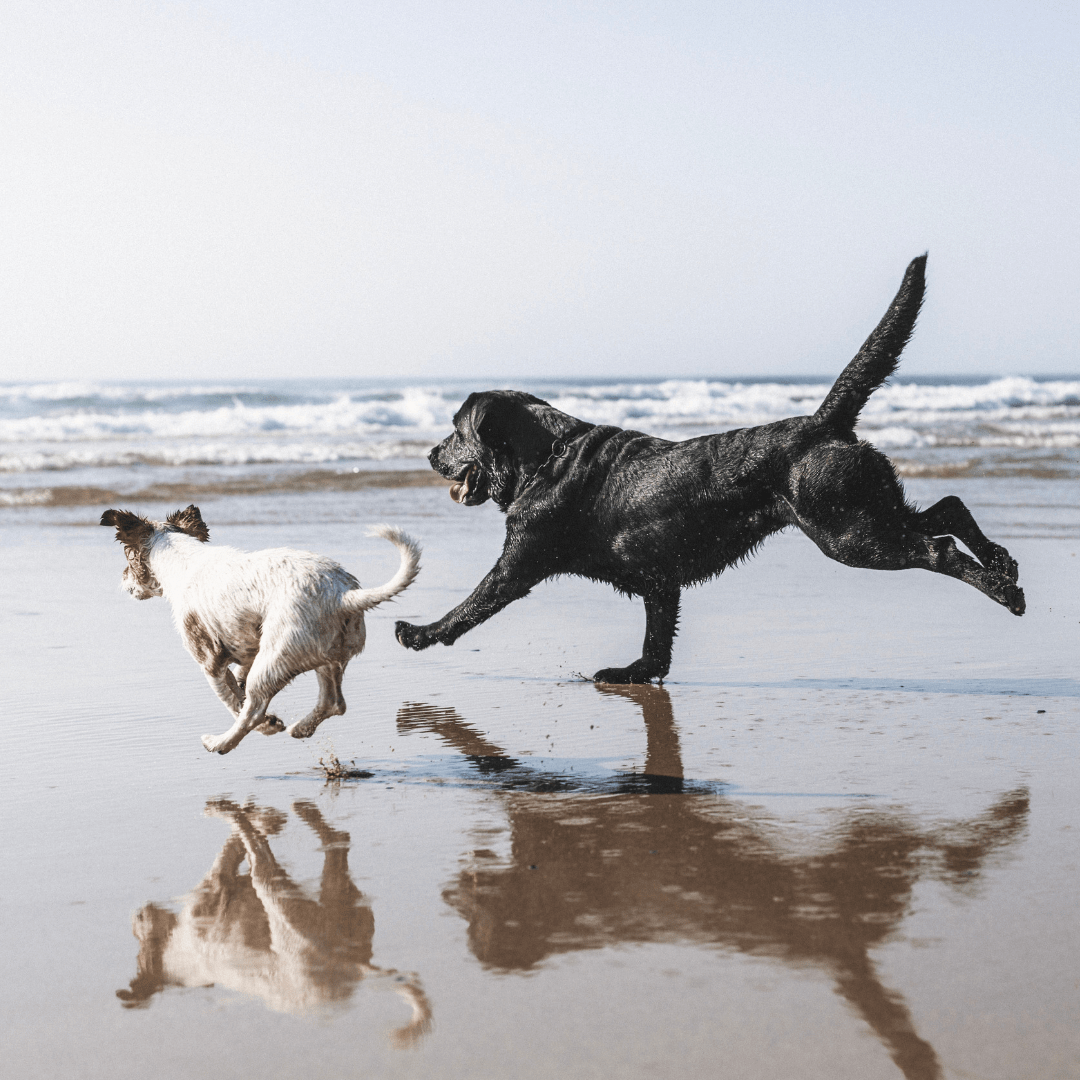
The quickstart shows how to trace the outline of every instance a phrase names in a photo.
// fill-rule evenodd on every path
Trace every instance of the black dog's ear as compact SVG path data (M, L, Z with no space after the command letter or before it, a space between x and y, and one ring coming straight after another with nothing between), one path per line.
M553 436L539 421L525 403L513 397L495 394L486 397L474 406L472 418L473 427L480 441L493 450L516 458L523 462L546 460L551 452Z
M189 504L186 508L174 512L167 517L167 523L204 543L209 541L209 530L202 518L199 508L193 504Z
M110 509L104 512L100 520L100 525L116 527L116 540L121 542L128 546L134 546L140 543L154 531L153 523L146 519L128 511Z
M512 436L514 425L514 414L522 412L518 403L504 398L491 396L483 399L474 406L472 417L473 428L480 441L496 452L512 453Z

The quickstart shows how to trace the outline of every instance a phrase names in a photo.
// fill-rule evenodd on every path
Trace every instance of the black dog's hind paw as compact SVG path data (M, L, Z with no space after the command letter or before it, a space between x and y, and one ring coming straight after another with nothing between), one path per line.
M429 633L427 627L417 626L398 620L395 624L395 635L399 643L404 647L418 651L422 650L434 644L437 639Z
M1018 564L1004 547L994 544L992 553L985 564L987 568L1003 576L1013 583L1018 582Z
M1023 590L1015 584L1009 583L1002 590L1004 596L1003 603L1013 614L1018 616L1023 615L1026 609L1026 603Z
M639 660L626 667L620 668L615 667L602 669L594 674L593 681L597 683L620 684L644 684L649 683L654 679L663 676Z

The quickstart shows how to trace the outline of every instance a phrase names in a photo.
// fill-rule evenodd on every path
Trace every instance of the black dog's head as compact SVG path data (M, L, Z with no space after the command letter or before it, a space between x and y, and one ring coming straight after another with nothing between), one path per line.
M535 472L551 455L554 442L571 440L593 427L554 408L539 398L519 391L489 391L470 395L454 417L454 433L430 451L429 460L433 469L452 482L450 496L462 505L477 506L491 498L505 511Z

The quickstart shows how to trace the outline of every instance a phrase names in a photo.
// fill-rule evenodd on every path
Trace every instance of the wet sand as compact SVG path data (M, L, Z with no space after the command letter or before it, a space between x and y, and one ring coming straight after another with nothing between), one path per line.
M221 476L223 469L214 470L217 475L199 478L197 470L191 470L186 482L162 481L130 485L119 490L93 484L63 483L50 487L19 485L0 490L0 507L100 507L121 503L125 505L154 503L197 502L240 496L351 492L375 488L426 487L446 487L450 484L430 469L379 469L370 467L346 469L300 469L293 467L258 473L245 470L234 476Z
M543 1077L1044 1078L1080 1076L1080 797L1075 774L1080 742L1079 515L1060 485L986 480L910 481L923 502L955 491L1020 561L1029 613L1019 620L968 587L920 572L884 574L833 565L799 534L775 537L751 563L688 595L670 681L662 688L602 689L577 676L639 655L642 606L575 579L548 583L452 647L407 654L391 640L394 618L429 621L463 598L498 553L502 522L495 511L456 508L439 487L378 487L227 498L202 503L214 540L250 548L291 544L339 557L368 586L390 577L397 556L362 527L384 519L410 529L426 546L421 578L399 601L369 616L369 647L345 676L346 716L329 719L310 743L253 735L224 759L206 754L198 736L226 728L229 718L180 644L163 601L133 602L118 591L122 554L88 508L26 508L0 516L7 750L3 766L3 1060L12 1077ZM306 711L316 690L307 675L277 699L286 721ZM334 757L363 777L327 784L318 762Z

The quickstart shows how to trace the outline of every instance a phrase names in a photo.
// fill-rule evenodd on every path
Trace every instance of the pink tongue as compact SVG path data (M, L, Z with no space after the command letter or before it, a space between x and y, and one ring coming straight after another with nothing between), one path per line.
M470 467L463 480L452 484L450 490L450 495L453 500L458 503L463 503L469 493L471 488L471 484L474 474L474 468Z

